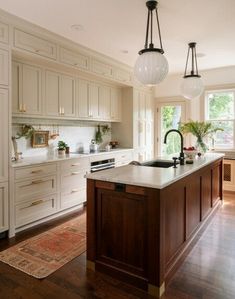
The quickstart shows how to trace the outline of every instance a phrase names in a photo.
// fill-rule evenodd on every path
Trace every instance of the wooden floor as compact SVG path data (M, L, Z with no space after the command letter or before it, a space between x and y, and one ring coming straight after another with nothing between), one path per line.
M225 195L225 199L224 204L218 212L209 226L185 260L183 264L174 275L167 286L166 292L162 299L194 299L198 298L209 299L235 299L235 194L230 193ZM100 298L115 298L119 299L130 298L134 299L141 298L152 298L141 291L119 282L104 275L94 273L86 270L85 255L84 254L70 262L47 278L40 281L29 276L0 262L0 299L55 299ZM16 239L0 241L0 251L27 238L60 224L65 219L63 219L17 235Z

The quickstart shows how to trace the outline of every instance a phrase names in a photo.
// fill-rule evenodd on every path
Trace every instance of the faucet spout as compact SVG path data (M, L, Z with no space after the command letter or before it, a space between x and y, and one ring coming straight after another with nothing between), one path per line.
M184 165L184 161L185 159L183 149L184 146L183 145L184 142L182 133L178 130L174 129L170 129L172 130L167 131L164 137L164 144L168 143L167 142L167 140L168 134L174 132L179 134L181 139L181 150L179 159L180 161L180 165Z

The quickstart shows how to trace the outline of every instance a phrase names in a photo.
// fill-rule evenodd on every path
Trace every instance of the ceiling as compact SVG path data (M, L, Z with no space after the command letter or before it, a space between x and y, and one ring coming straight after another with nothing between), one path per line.
M129 65L133 66L137 57L137 53L144 45L147 11L144 0L49 0L0 0L0 8L74 41L118 60ZM159 14L164 50L169 63L171 73L183 72L185 64L188 42L193 41L198 42L197 49L198 53L204 53L204 57L198 59L199 69L208 69L226 66L235 65L235 40L234 36L235 20L235 0L159 0ZM82 25L82 30L77 31L70 28L74 24Z

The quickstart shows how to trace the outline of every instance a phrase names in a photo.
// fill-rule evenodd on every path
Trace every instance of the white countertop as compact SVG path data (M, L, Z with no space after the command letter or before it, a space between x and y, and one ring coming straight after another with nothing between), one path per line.
M85 176L90 179L112 182L146 187L158 189L161 189L198 170L208 165L224 156L224 154L218 153L209 153L201 157L196 159L193 164L177 165L176 169L172 167L168 168L159 168L155 167L141 166L129 165L94 173Z
M133 150L134 149L128 148L116 148L118 149L113 149L109 151L104 151L91 153L81 154L72 153L64 156L49 156L45 155L28 157L23 158L18 161L12 162L12 167L17 168L15 167L20 167L33 165L38 164L55 162L72 159L79 158L87 158L98 156L114 154L121 153L121 152Z

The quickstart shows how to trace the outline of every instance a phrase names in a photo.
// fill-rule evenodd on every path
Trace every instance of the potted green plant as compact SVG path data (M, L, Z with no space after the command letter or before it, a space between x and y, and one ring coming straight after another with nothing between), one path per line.
M222 128L214 127L212 123L210 122L206 122L202 121L202 122L189 120L189 122L181 124L180 126L180 130L182 134L186 134L190 133L194 136L196 137L196 148L199 153L204 154L207 150L208 148L205 142L205 138L208 137L213 137L214 133L218 131L223 131L223 129Z
M68 147L68 145L63 141L58 141L58 155L61 156L65 155L66 147Z

